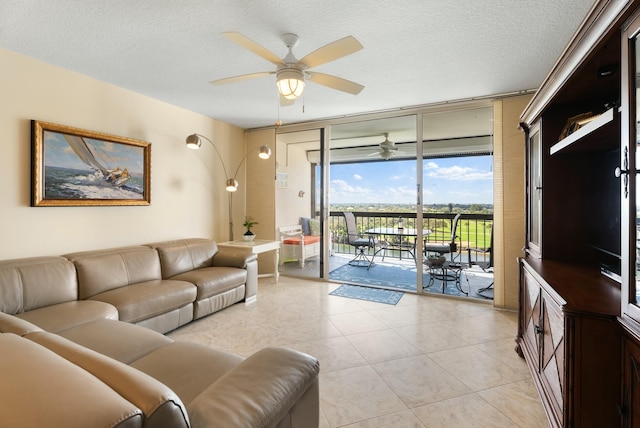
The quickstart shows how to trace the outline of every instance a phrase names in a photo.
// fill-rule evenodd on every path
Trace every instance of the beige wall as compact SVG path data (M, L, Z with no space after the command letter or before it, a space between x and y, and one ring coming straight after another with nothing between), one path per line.
M0 92L2 99L0 106L0 207L0 259L59 254L67 252L133 244L185 237L209 237L222 241L227 239L227 195L223 187L225 177L210 145L206 141L200 151L192 151L185 148L184 139L189 133L198 132L214 140L228 165L236 166L244 152L244 130L219 121L5 50L0 49ZM120 206L100 207L30 207L30 119L45 121L125 137L151 142L151 205L139 207ZM236 216L241 219L243 206L238 208Z
M275 239L275 167L277 155L275 153L275 129L266 129L249 132L247 136L247 152L258 148L263 145L269 145L273 151L270 159L264 160L251 156L247 159L246 178L247 185L246 196L246 214L260 223L252 229L256 235L256 239ZM273 273L273 262L274 252L259 254L259 273Z
M278 153L283 152L287 154L277 158L278 162L277 173L284 173L288 174L288 185L284 188L276 188L276 228L284 226L299 225L299 217L311 217L311 200L312 194L311 171L311 163L307 160L306 147L300 147L300 145L292 144L278 143ZM301 191L305 193L300 197L299 193Z
M517 258L523 256L525 224L524 201L524 135L519 129L519 117L531 97L527 95L494 101L494 250L495 278L494 306L509 309L517 309L519 304L518 294L519 286L519 276Z

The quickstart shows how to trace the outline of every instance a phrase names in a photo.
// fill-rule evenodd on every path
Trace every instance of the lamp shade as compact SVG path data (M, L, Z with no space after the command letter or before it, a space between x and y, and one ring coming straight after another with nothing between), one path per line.
M201 140L197 134L192 134L187 137L185 143L186 141L186 146L191 149L196 150L200 148L202 143Z
M271 155L271 149L269 146L265 145L264 145L260 147L258 156L262 159L269 159Z
M287 99L294 100L301 96L304 90L305 85L303 73L299 70L295 68L285 68L277 71L277 87L280 94Z
M236 192L239 184L238 181L232 178L226 180L226 191L231 192Z

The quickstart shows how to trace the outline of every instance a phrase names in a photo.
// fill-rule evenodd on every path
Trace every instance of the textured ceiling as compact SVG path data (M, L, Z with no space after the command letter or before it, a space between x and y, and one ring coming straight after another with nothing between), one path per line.
M1 0L0 5L0 47L8 49L245 128L273 125L279 117L284 124L520 91L538 87L592 5L593 0L406 0L402 1L214 0ZM208 81L241 74L274 70L275 66L223 37L224 30L240 32L283 58L288 53L279 36L292 31L301 37L293 53L299 58L332 41L353 34L365 48L349 56L313 69L363 84L365 88L357 97L309 82L303 98L291 106L279 107L274 76L222 86L211 86Z

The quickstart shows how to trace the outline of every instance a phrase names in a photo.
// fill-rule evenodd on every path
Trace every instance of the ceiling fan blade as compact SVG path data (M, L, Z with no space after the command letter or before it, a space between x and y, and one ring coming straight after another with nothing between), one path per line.
M232 41L256 54L261 57L271 62L276 65L283 65L282 59L275 54L242 34L235 32L223 32L222 35Z
M221 85L226 84L233 83L246 80L263 77L269 75L275 74L275 72L256 72L258 73L253 73L231 77L220 79L215 80L208 83L214 85Z
M325 86L341 91L355 95L359 94L364 88L364 86L354 82L334 76L326 74L314 72L305 72L308 76L310 81Z
M315 67L343 57L352 54L364 48L354 36L346 36L348 37L335 41L317 49L304 57L299 61L305 64L309 68Z

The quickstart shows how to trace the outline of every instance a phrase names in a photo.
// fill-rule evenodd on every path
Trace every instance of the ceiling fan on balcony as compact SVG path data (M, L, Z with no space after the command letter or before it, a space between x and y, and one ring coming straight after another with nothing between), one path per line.
M216 85L228 84L275 74L277 88L280 95L281 103L285 105L291 104L304 92L305 82L309 81L344 92L356 95L361 92L364 86L354 82L332 75L310 71L310 69L354 53L364 48L355 37L349 36L323 46L308 54L299 60L295 57L292 51L298 42L299 38L296 34L287 33L282 36L282 40L289 50L288 54L282 59L275 54L242 34L235 32L223 32L223 36L272 63L277 66L274 71L264 71L214 80L209 83Z
M398 153L398 149L393 141L390 141L388 137L389 135L388 133L384 133L385 140L379 144L379 148L374 152L368 155L368 157L375 156L379 156L385 160L389 159Z

